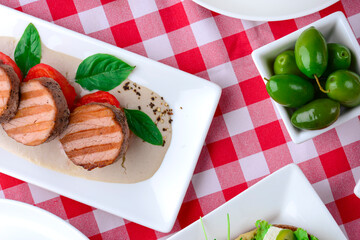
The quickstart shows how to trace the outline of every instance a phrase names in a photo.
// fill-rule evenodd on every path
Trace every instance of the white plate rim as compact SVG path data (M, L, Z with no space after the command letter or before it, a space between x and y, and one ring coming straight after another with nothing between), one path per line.
M243 13L238 13L234 11L228 11L217 7L207 2L207 0L192 0L196 3L202 6L203 7L215 12L231 17L241 19L253 21L279 21L296 18L308 15L321 10L339 1L340 0L329 0L328 2L315 6L312 8L292 14L289 15L285 14L277 16L270 16L254 15Z
M51 226L51 228L60 228L64 231L68 232L69 236L71 234L72 237L77 237L74 239L84 239L82 240L89 239L85 235L72 225L59 217L45 210L35 206L22 202L13 200L5 199L0 199L0 209L3 208L14 210L23 215L29 214L33 217L33 221L37 222L41 221L41 223L47 221L56 222L57 226ZM1 217L1 212L0 215ZM16 215L18 214L13 214Z
M312 193L311 197L316 205L322 206L320 210L325 217L332 223L331 229L332 233L336 232L340 232L340 234L344 238L341 240L346 240L346 238L341 230L321 199L312 186L304 174L301 170L299 166L294 163L285 166L264 178L255 184L220 206L203 217L204 224L206 225L206 221L221 222L219 221L226 222L226 219L218 219L217 215L221 215L225 217L228 212L230 215L230 226L232 221L231 218L231 213L234 208L229 206L230 204L239 205L243 203L245 198L249 195L248 192L256 192L260 186L268 185L272 182L274 178L287 176L295 177L300 183ZM182 235L186 231L192 233L195 231L189 228L195 228L202 232L200 220L197 220L185 228L171 236L168 240L175 240L184 239ZM253 205L249 205L249 208L254 208ZM315 236L317 234L312 232ZM225 235L227 233L224 231ZM284 178L284 182L286 182ZM216 220L214 221L214 217Z
M103 183L89 180L81 179L56 172L40 167L31 163L26 160L22 161L21 170L17 169L15 170L8 166L0 165L0 170L5 173L25 181L76 200L86 204L100 209L161 232L169 232L174 224L190 181L194 170L214 114L221 94L221 88L216 84L198 77L139 55L87 36L37 18L4 6L0 5L0 13L9 14L20 22L33 23L37 26L41 36L42 35L39 29L44 28L56 32L60 38L64 36L70 35L76 40L81 39L85 45L92 44L101 48L114 55L125 55L132 59L138 59L138 65L146 63L161 69L165 72L170 72L176 74L181 74L185 81L191 80L194 85L200 87L209 94L210 98L207 99L209 108L202 119L203 123L199 128L203 130L197 138L198 140L194 145L193 154L186 166L187 171L181 178L184 180L181 185L181 188L177 190L176 198L165 206L159 205L158 192L155 192L151 189L144 192L153 197L149 203L143 204L140 208L148 204L153 204L153 208L159 211L145 219L146 218L140 214L135 215L126 211L122 207L121 211L113 205L109 208L109 200L103 199L103 203L95 202L86 193L79 197L79 193L75 191L76 186L68 186L73 189L71 193L65 189L56 185L51 184L57 181L57 177L62 177L68 180L76 181L79 186L89 182L99 190L104 191L104 187L112 187L118 189L126 189L130 188L135 190L144 189L144 186L150 187L158 181L158 174L163 167L165 160L153 177L145 181L134 184L125 184ZM29 177L26 166L42 173L42 176L33 176ZM39 180L47 175L53 178L49 181ZM174 110L174 115L181 115L178 110ZM166 158L167 157L173 145L171 143ZM85 55L89 55L94 50L89 50ZM48 47L60 51L62 49L57 49L45 44ZM67 48L65 53L72 55ZM19 31L16 28L12 34L17 31L17 36ZM166 99L165 95L158 91L162 95ZM131 64L133 62L127 61ZM173 136L172 142L175 137Z

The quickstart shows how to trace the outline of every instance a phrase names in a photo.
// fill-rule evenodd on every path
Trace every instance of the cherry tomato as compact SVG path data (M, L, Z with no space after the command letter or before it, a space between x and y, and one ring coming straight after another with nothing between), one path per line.
M85 105L92 102L104 103L108 103L117 107L120 108L120 104L118 100L111 94L107 92L103 91L97 91L97 92L86 95L80 98L78 102L76 103L75 107L79 107L80 106Z
M20 81L22 81L23 75L22 77L22 73L20 69L17 65L10 57L5 54L1 52L0 53L0 62L1 62L6 65L10 65L14 70L18 77L19 77Z
M63 93L66 99L69 109L72 110L74 106L74 102L77 95L74 88L67 80L62 74L52 67L48 65L41 63L40 63L31 68L25 78L24 81L25 82L29 80L41 77L46 77L54 79L60 86Z

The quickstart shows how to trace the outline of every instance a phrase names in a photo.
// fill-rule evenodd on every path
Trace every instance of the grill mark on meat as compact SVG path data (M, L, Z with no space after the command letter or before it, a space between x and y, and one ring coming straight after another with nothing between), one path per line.
M1 90L0 93L0 98L8 98L10 95L10 91L8 90Z
M110 109L97 109L99 110L91 111L87 112L86 115L83 115L79 114L79 112L72 114L71 115L70 124L84 122L91 119L95 119L107 117L111 117L114 115L111 111Z
M30 115L25 117L19 118L14 118L12 119L10 124L8 124L4 125L4 130L7 130L12 129L18 127L27 125L31 123L37 123L47 121L53 121L54 119L54 111L52 111L50 115L48 112L46 112L35 115Z
M48 129L46 129L44 130L35 132L27 134L22 134L14 135L14 138L20 141L21 142L25 142L28 144L26 145L32 146L40 144L44 142L49 135L49 133ZM35 133L37 134L34 134Z
M74 161L79 165L88 164L98 164L104 161L110 161L112 158L112 162L114 162L114 158L119 154L119 149L114 148L106 151L92 153L90 154L77 156L71 159ZM101 161L94 162L93 159L101 159Z
M84 130L68 134L63 138L61 139L61 143L65 144L72 141L80 139L84 139L84 141L86 141L85 138L89 138L89 137L105 135L119 131L121 131L121 130L120 126L116 125L112 125L112 126L101 128L96 128Z
M8 65L3 65L0 60L0 123L4 123L9 121L16 113L19 103L19 89L20 81L17 75L12 67Z
M73 133L79 131L81 131L89 129L101 128L114 125L114 123L113 118L109 117L105 117L107 118L91 119L90 120L83 122L81 122L73 124L69 124L69 127L64 131L63 136L67 134Z
M94 163L80 164L79 165L83 167L83 168L88 170L89 171L93 169L98 167L100 168L104 167L113 163L113 160L102 160L104 161Z
M27 100L29 99L38 97L43 96L49 93L48 92L46 89L40 89L38 90L31 91L25 92L24 91L21 95L21 100Z
M120 139L118 132L113 132L115 133L110 133L105 135L97 136L92 136L85 139L79 139L64 143L62 143L63 147L66 152L76 149L81 148L104 144L116 142L121 140Z
M23 135L28 133L32 133L45 130L47 129L51 129L54 125L55 124L54 121L45 121L43 122L38 122L22 126L18 127L11 128L6 130L7 133L11 135L16 135L21 134Z
M114 149L120 151L120 147L122 143L122 142L123 141L119 142L104 144L77 149L67 152L68 157L71 158L78 157L83 155L85 156L90 154L103 152Z
M69 110L64 96L58 83L49 78L38 78L22 83L21 91L22 95L18 111L14 118L7 123L3 124L3 127L7 134L15 140L23 144L32 146L41 144L41 143L52 140L62 132L68 123Z
M14 118L14 119L21 118L28 116L40 114L45 112L47 113L53 111L54 111L54 106L50 105L35 105L37 106L28 107L20 109Z
M43 95L45 96L40 96L38 97L25 100L22 100L20 103L19 109L20 107L23 108L30 107L40 105L49 104L53 104L54 100L51 97L47 96Z
M74 110L70 117L69 125L62 135L60 141L67 156L75 164L81 166L88 170L98 167L104 167L114 162L118 159L124 156L128 146L129 130L124 113L119 109L108 104L98 103L91 103L79 107Z
M40 84L39 85L37 81L32 81L35 79L28 81L27 82L23 82L21 88L21 93L23 94L27 92L40 90L44 88L44 86ZM43 78L38 78L41 79L45 79Z

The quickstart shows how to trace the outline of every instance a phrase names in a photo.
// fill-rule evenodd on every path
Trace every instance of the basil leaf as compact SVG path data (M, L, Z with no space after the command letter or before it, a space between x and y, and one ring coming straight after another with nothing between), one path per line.
M30 68L40 63L41 57L41 42L39 34L37 30L34 25L30 23L25 30L23 34L16 47L14 54L15 61L18 66L22 72L25 77Z
M97 90L108 91L116 87L122 83L128 76L132 72L135 67L134 67L111 55L107 54L95 54L82 61L77 70L76 77L76 82L80 84L84 89L90 90Z
M159 130L155 124L150 117L143 112L138 110L124 109L125 114L130 129L134 134L142 139L147 142L154 145L162 145L163 143L163 139L161 134Z

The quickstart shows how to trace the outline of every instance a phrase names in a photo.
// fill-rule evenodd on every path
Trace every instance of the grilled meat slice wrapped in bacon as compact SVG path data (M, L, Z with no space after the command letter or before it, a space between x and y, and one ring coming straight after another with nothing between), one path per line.
M20 92L21 94L19 107L15 117L8 122L3 124L3 128L9 136L18 142L30 146L35 146L52 140L58 136L67 126L70 113L64 96L58 83L50 78L37 78L21 84Z
M128 147L130 131L124 114L122 110L116 107L106 103L90 103L78 107L74 109L70 116L69 125L62 135L60 141L67 156L75 164L81 166L87 170L91 170L98 167L104 167L113 163L124 156Z

